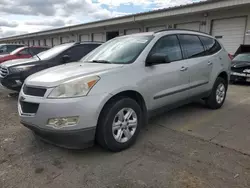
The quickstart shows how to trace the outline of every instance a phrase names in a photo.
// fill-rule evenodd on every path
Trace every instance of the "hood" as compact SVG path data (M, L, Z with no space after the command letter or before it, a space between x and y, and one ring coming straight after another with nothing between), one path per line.
M6 61L5 62L0 65L2 65L6 67L10 67L18 65L30 64L29 63L40 61L38 59L34 58L27 58L29 59L25 58L27 59L17 59Z
M234 68L239 68L250 67L250 62L235 61L232 61L232 63L231 67Z
M45 87L53 87L57 86L62 83L71 79L73 79L81 76L85 76L93 74L95 74L99 75L104 72L123 67L123 65L117 64L112 64L92 63L83 63L77 62L75 63L71 63L54 67L50 68L34 74L27 78L26 80L26 84L29 85Z

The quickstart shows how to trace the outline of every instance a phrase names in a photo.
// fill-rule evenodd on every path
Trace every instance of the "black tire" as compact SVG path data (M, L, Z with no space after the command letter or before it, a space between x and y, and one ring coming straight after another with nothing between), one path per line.
M205 99L206 105L211 109L217 109L221 108L224 103L224 102L226 98L227 91L228 85L226 80L220 77L218 77L215 82L212 90L208 98ZM224 99L223 100L221 103L218 103L216 99L216 93L217 87L221 84L223 84L224 85L226 90L225 91Z
M104 148L114 152L118 152L125 149L129 148L132 144L134 144L139 133L142 125L142 111L140 107L136 101L130 98L126 97L120 97L113 100L112 100L106 105L105 106L100 115L97 128L96 137L97 143L103 147ZM137 116L137 120L138 122L136 130L132 137L126 142L125 143L121 143L115 140L112 130L112 124L115 117L118 112L124 108L129 108L133 109Z

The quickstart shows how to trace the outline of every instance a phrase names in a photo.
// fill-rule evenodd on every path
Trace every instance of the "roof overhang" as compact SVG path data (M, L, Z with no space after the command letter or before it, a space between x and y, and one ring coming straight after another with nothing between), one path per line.
M135 22L147 21L147 20L163 18L167 17L178 16L188 14L192 14L202 12L207 12L220 9L227 9L240 6L250 5L250 0L209 0L205 1L201 1L201 2L184 5L168 8L162 9L141 13L135 14L104 20L87 23L71 26L50 30L20 35L16 36L8 37L0 39L0 41L16 40L21 39L30 38L40 36L50 35L69 32L69 31L73 31L71 32L82 30L96 28L101 27L105 27L120 24Z

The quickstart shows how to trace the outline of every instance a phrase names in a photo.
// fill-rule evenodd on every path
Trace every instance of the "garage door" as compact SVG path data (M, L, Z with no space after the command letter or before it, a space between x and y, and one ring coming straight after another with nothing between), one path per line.
M64 36L66 37L61 37L61 41L59 41L63 44L64 43L68 43L69 41L69 36Z
M164 26L157 26L155 27L148 27L147 30L149 32L153 32L163 30L167 28Z
M104 41L104 37L103 33L97 33L93 34L93 41L99 42L103 42Z
M59 45L59 41L58 38L52 38L53 42L53 46L55 46Z
M79 41L82 41L80 42L85 41L89 41L89 35L85 34L81 34L83 35L79 35Z
M239 46L239 45L244 43L244 37L246 25L246 18L244 17L237 17L239 18L222 19L218 20L214 20L212 26L212 35L218 39L224 46L229 53L234 54Z
M39 46L39 44L38 40L35 40L35 46Z
M51 46L50 47L52 46L52 42L50 38L45 40L47 41L46 42L47 46Z
M200 22L192 22L188 23L176 24L176 29L186 29L191 30L200 31Z
M138 28L136 29L131 29L125 30L125 33L126 35L138 33L140 32L140 29Z

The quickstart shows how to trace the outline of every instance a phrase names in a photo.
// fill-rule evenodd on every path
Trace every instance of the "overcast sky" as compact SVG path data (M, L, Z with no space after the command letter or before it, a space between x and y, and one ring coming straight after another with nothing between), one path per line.
M71 25L105 19L120 16L162 8L180 5L199 1L201 0L0 0L0 38L4 37L27 33L56 28Z

